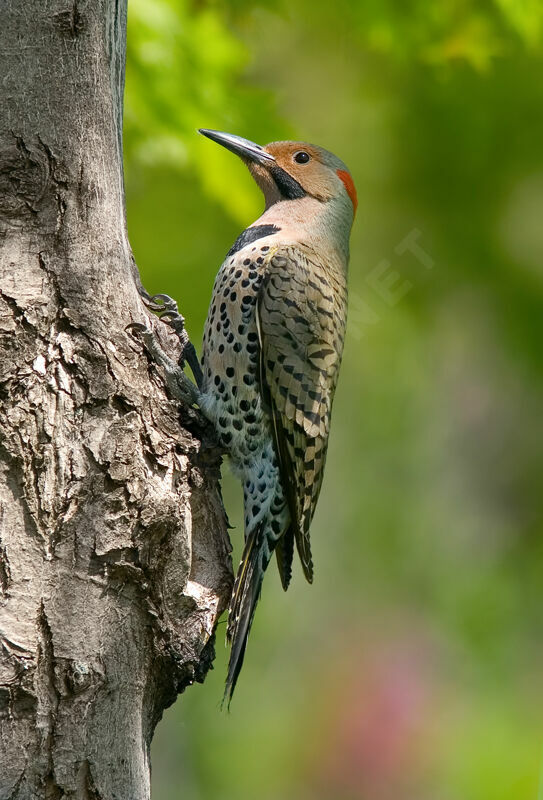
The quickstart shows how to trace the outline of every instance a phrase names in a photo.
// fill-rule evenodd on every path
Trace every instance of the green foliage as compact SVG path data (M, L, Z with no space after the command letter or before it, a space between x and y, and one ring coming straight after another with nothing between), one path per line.
M439 65L465 61L477 70L487 69L496 58L508 52L518 44L525 44L532 47L540 46L543 21L543 7L538 0L496 0L492 2L445 0L431 4L423 0L371 0L363 3L345 3L344 11L349 15L363 43L378 51L408 59L417 58L430 64Z
M217 126L242 132L262 133L268 141L277 136L284 138L293 133L286 121L279 118L272 95L256 82L245 79L247 69L257 54L250 37L242 35L255 13L253 4L242 0L230 3L192 3L187 0L131 0L128 26L127 73L125 100L125 152L128 163L163 164L179 170L192 166L206 191L219 200L239 219L254 208L254 196L245 183L238 187L235 204L228 189L236 172L223 153L215 153L196 140L196 128ZM293 6L280 1L259 4L259 14L266 7L302 23L304 16L321 30L347 29L354 46L405 61L419 60L439 68L462 61L481 71L489 68L493 61L524 44L534 49L541 45L543 6L538 0L497 0L487 3L446 0L434 4L421 0L368 0L364 3L339 0L333 4L316 5L303 0ZM289 53L283 54L289 63Z
M536 798L540 770L543 548L541 475L543 378L543 266L543 150L542 5L534 0L457 1L387 0L322 4L281 0L257 7L242 0L228 4L130 1L126 118L128 220L132 244L147 288L177 296L195 342L199 342L215 272L234 238L261 210L261 200L246 170L233 156L194 134L197 127L220 128L263 142L294 136L330 147L351 166L361 202L352 238L349 329L333 422L326 478L313 529L316 580L309 588L297 572L287 595L270 570L231 715L219 713L226 656L219 626L216 668L203 686L190 689L159 726L154 752L154 800L254 800L368 800L400 798L468 800ZM241 494L225 468L224 488L236 554L242 537ZM395 302L386 302L374 287L383 261L409 289ZM415 230L429 261L400 246Z
M191 165L205 188L227 206L229 197L227 186L233 175L231 163L224 155L202 145L195 134L198 127L213 127L220 119L220 124L240 130L248 121L248 109L258 109L264 116L269 102L265 93L242 86L241 77L248 60L249 50L227 28L224 18L216 7L202 3L198 8L188 1L170 0L131 0L127 36L127 73L125 97L125 152L127 160L146 165L164 165L179 170ZM254 209L251 193L239 190L236 206L240 215Z
M248 120L247 107L260 93L243 86L239 79L251 55L250 42L243 43L231 30L231 24L242 24L245 15L255 7L245 1L227 4L203 3L194 5L186 0L156 0L151 5L143 0L132 0L129 14L126 107L126 130L130 146L144 160L160 159L185 165L187 158L187 138L202 119L225 116L235 123ZM418 0L370 0L355 3L340 0L332 6L315 7L302 1L293 6L296 13L306 8L323 23L341 20L361 44L377 51L439 63L465 60L477 68L488 66L495 58L522 43L532 48L540 47L543 25L543 5L537 0L496 0L489 2L446 0L433 4ZM285 13L292 13L292 7L278 2L271 5ZM265 102L258 110L266 110Z

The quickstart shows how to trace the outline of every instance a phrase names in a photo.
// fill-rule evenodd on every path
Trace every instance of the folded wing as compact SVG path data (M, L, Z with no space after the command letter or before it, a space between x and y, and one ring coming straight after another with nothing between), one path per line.
M260 375L263 394L269 405L273 423L275 446L291 518L291 525L278 549L278 562L283 584L288 583L292 546L288 540L294 536L305 576L311 583L313 575L309 530L322 482L329 432L332 404L342 354L346 312L346 291L345 276L328 265L320 264L316 256L297 247L286 247L274 252L269 261L268 268L259 293L257 317L260 346Z

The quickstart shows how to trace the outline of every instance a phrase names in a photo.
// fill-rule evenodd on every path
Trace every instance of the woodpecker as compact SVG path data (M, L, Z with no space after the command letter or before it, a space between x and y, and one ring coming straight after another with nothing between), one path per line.
M323 479L333 400L341 361L346 322L349 239L357 203L356 191L348 168L339 158L321 147L301 142L279 141L262 147L237 135L200 128L200 133L239 156L264 194L265 212L237 238L216 275L205 328L200 372L180 318L166 295L152 297L150 307L166 309L164 316L184 335L198 387L162 354L148 333L147 349L161 363L180 397L198 405L215 427L219 441L229 455L233 470L243 483L245 543L233 590L228 613L227 638L231 648L224 698L230 703L240 671L266 568L274 552L283 588L288 589L295 545L305 577L311 584L313 571L309 531Z

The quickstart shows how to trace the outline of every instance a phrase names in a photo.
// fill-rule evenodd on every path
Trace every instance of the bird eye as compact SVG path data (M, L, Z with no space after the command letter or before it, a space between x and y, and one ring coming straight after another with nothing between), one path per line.
M310 160L310 156L307 152L303 151L298 151L294 156L294 161L300 164L304 164L306 163Z

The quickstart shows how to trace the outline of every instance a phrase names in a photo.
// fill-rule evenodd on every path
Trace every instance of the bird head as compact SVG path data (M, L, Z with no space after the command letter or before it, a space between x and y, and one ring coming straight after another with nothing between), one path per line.
M255 180L263 192L267 208L281 201L296 200L308 197L313 198L322 203L334 202L344 208L346 214L351 214L351 222L357 207L357 196L353 180L347 166L332 153L318 146L302 142L284 141L273 142L263 147L239 136L208 129L199 129L200 133L223 146L240 157L248 167Z

